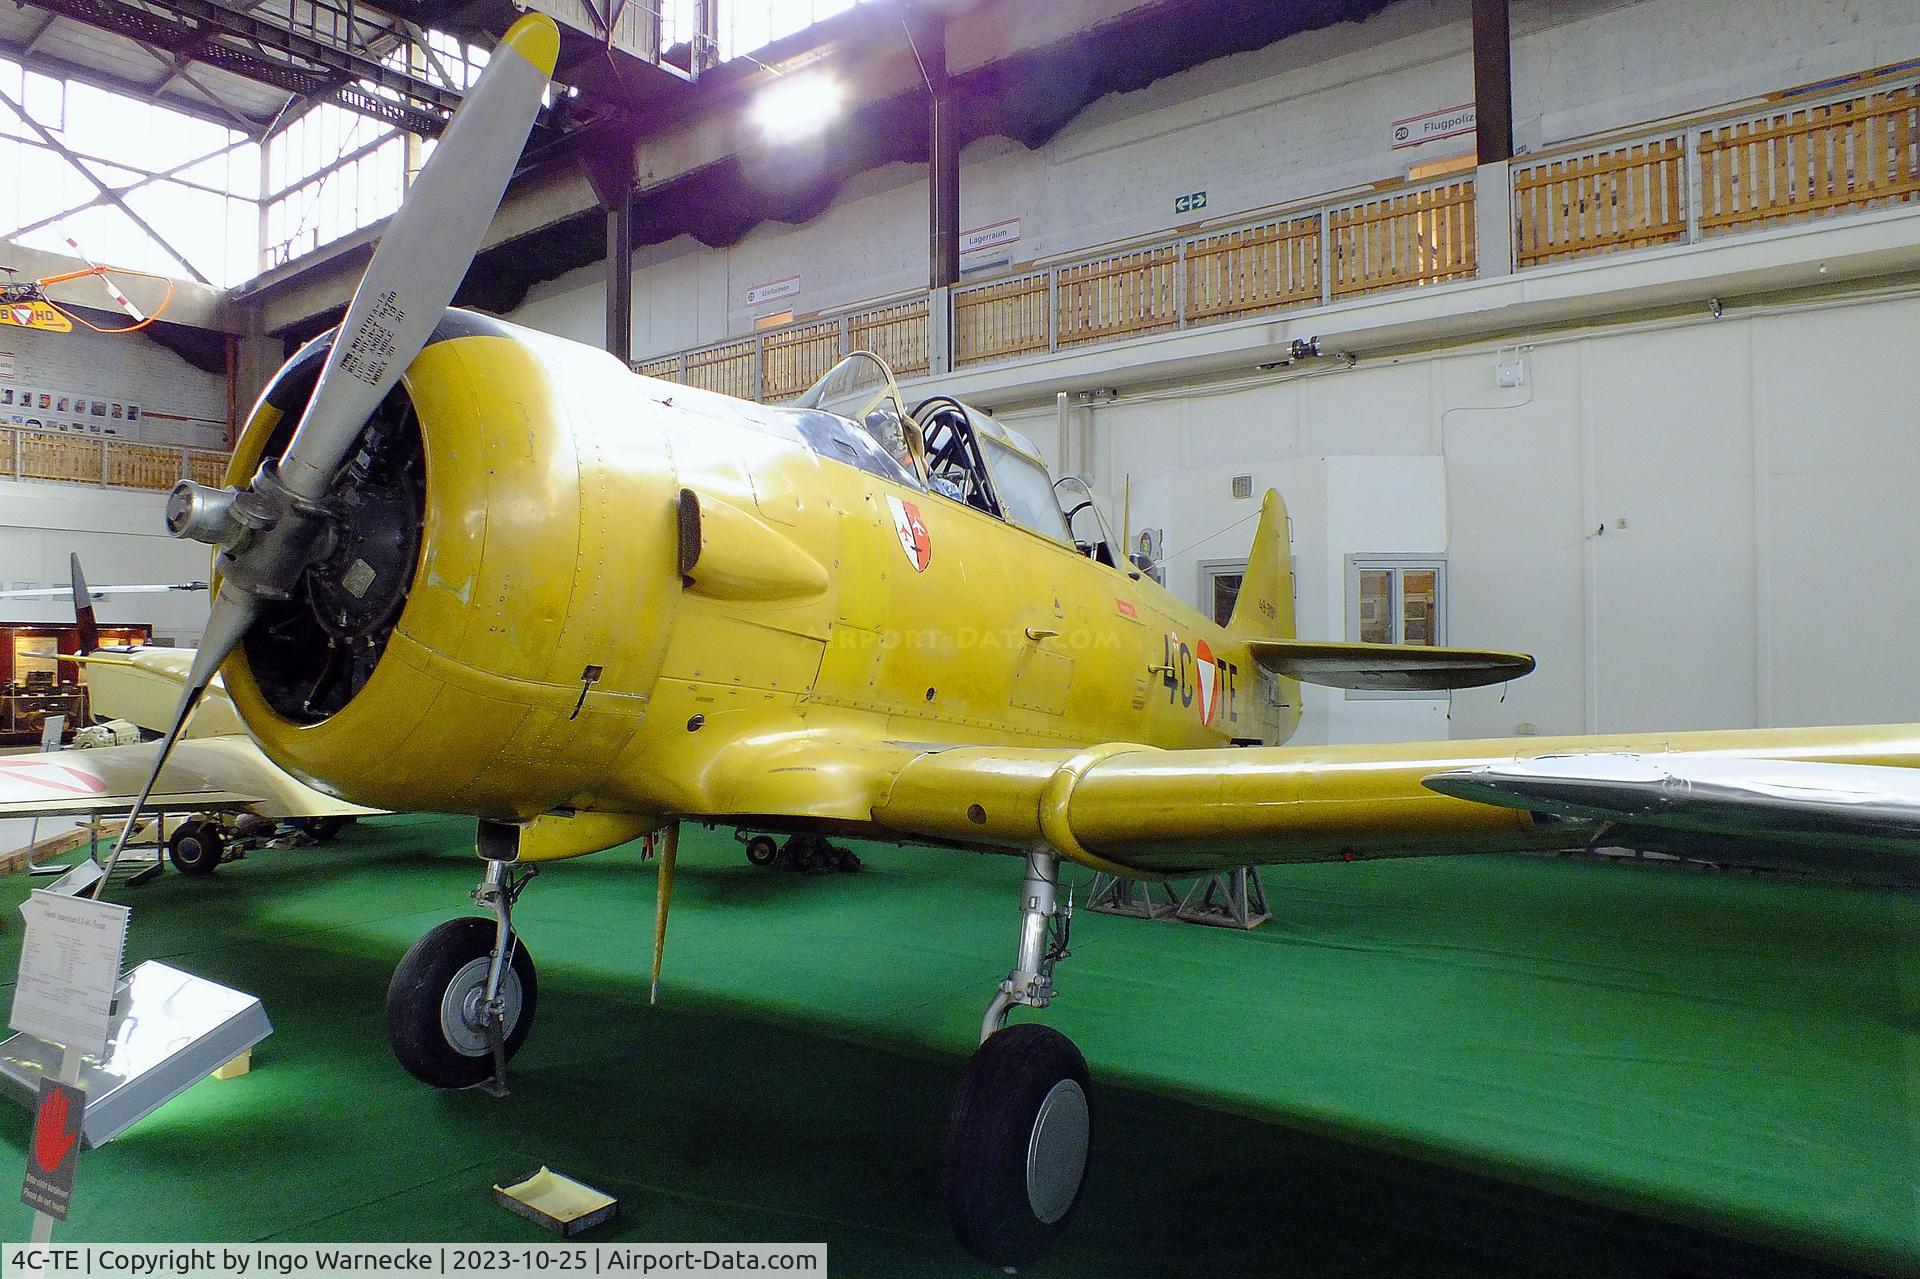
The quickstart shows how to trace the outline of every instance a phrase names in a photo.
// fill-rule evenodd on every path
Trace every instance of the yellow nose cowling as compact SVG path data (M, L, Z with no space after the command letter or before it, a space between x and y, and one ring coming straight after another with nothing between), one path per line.
M604 767L631 739L646 711L678 600L676 488L661 427L632 405L628 370L612 357L494 322L467 317L460 334L431 343L402 380L425 444L426 491L418 561L409 591L376 666L344 707L316 723L299 723L277 712L262 693L243 645L226 665L226 684L241 717L267 754L291 773L356 803L393 810L470 812L500 820L524 820L558 808L593 807ZM233 473L251 475L280 417L262 402L237 449Z

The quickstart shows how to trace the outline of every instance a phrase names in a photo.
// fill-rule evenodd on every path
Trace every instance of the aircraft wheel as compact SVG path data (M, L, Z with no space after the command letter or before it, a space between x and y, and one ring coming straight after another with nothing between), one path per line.
M493 1069L487 1033L481 1011L496 929L492 919L470 916L444 922L420 938L397 966L387 993L388 1042L400 1064L419 1080L438 1088L464 1088L491 1078ZM537 1003L537 984L533 962L524 943L519 943L502 980L505 1030L504 1053L511 1060L531 1030Z
M330 842L354 819L343 816L322 816L324 817L291 818L289 823L317 843Z
M1082 1193L1091 1140L1090 1078L1083 1056L1067 1037L1041 1023L1022 1023L1004 1028L988 1038L970 1059L953 1107L943 1174L945 1206L957 1239L971 1254L995 1266L1024 1266L1040 1258L1065 1228Z
M759 867L767 867L773 865L778 856L779 848L775 840L768 835L757 835L745 842L746 855L750 863Z
M180 873L197 876L207 876L213 874L223 858L225 841L217 825L211 822L192 820L182 824L167 841L168 858Z

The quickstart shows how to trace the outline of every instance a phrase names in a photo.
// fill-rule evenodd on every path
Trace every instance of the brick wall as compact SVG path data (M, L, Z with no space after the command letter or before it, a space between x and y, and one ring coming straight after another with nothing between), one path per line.
M139 405L144 416L138 425L108 421L119 438L200 448L222 449L226 441L228 404L225 374L204 372L144 335L100 336L77 325L73 333L57 334L0 326L0 353L11 353L12 377L3 375L7 361L0 357L0 388L29 387ZM21 409L0 405L0 424Z

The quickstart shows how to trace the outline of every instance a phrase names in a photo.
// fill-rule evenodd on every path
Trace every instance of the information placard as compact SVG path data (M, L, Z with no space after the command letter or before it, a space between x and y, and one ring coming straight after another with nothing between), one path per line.
M112 1001L122 961L130 911L127 906L36 890L20 908L25 921L25 935L9 1025L48 1042L98 1056L105 1052L111 1019Z

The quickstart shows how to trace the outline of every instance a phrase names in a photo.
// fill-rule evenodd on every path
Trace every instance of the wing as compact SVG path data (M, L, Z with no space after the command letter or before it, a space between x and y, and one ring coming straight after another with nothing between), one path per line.
M1920 725L1578 738L1169 751L1116 743L1081 751L994 747L926 748L898 769L872 808L875 824L900 836L1011 852L1046 846L1088 866L1131 875L1178 875L1256 864L1575 848L1604 843L1699 855L1706 840L1754 853L1740 859L1824 873L1920 882ZM1619 754L1659 758L1659 765L1618 765L1611 776L1592 761ZM1553 796L1543 794L1542 767L1552 770ZM1682 784L1692 800L1674 804L1671 788Z
M166 732L195 654L191 648L148 647L119 650L105 650L82 656L64 657L86 667L90 710L97 719L124 719L153 734ZM185 734L188 738L244 734L244 729L217 675L189 722Z
M1527 654L1423 646L1289 640L1249 640L1252 657L1260 666L1277 674L1311 684L1357 690L1438 690L1484 686L1522 677L1534 670L1535 660Z
M1624 754L1587 754L1538 758L1446 772L1424 779L1428 789L1462 799L1581 823L1606 822L1608 839L1627 845L1801 868L1824 847L1841 850L1837 860L1850 869L1867 870L1866 861L1895 868L1911 867L1920 833L1920 771L1908 768L1814 761ZM1821 858L1830 867L1836 857Z
M374 811L350 805L307 787L272 764L247 737L223 736L185 740L179 743L159 777L149 809L155 811L241 810L275 818L366 814ZM78 816L127 811L153 764L157 743L0 757L0 816Z

